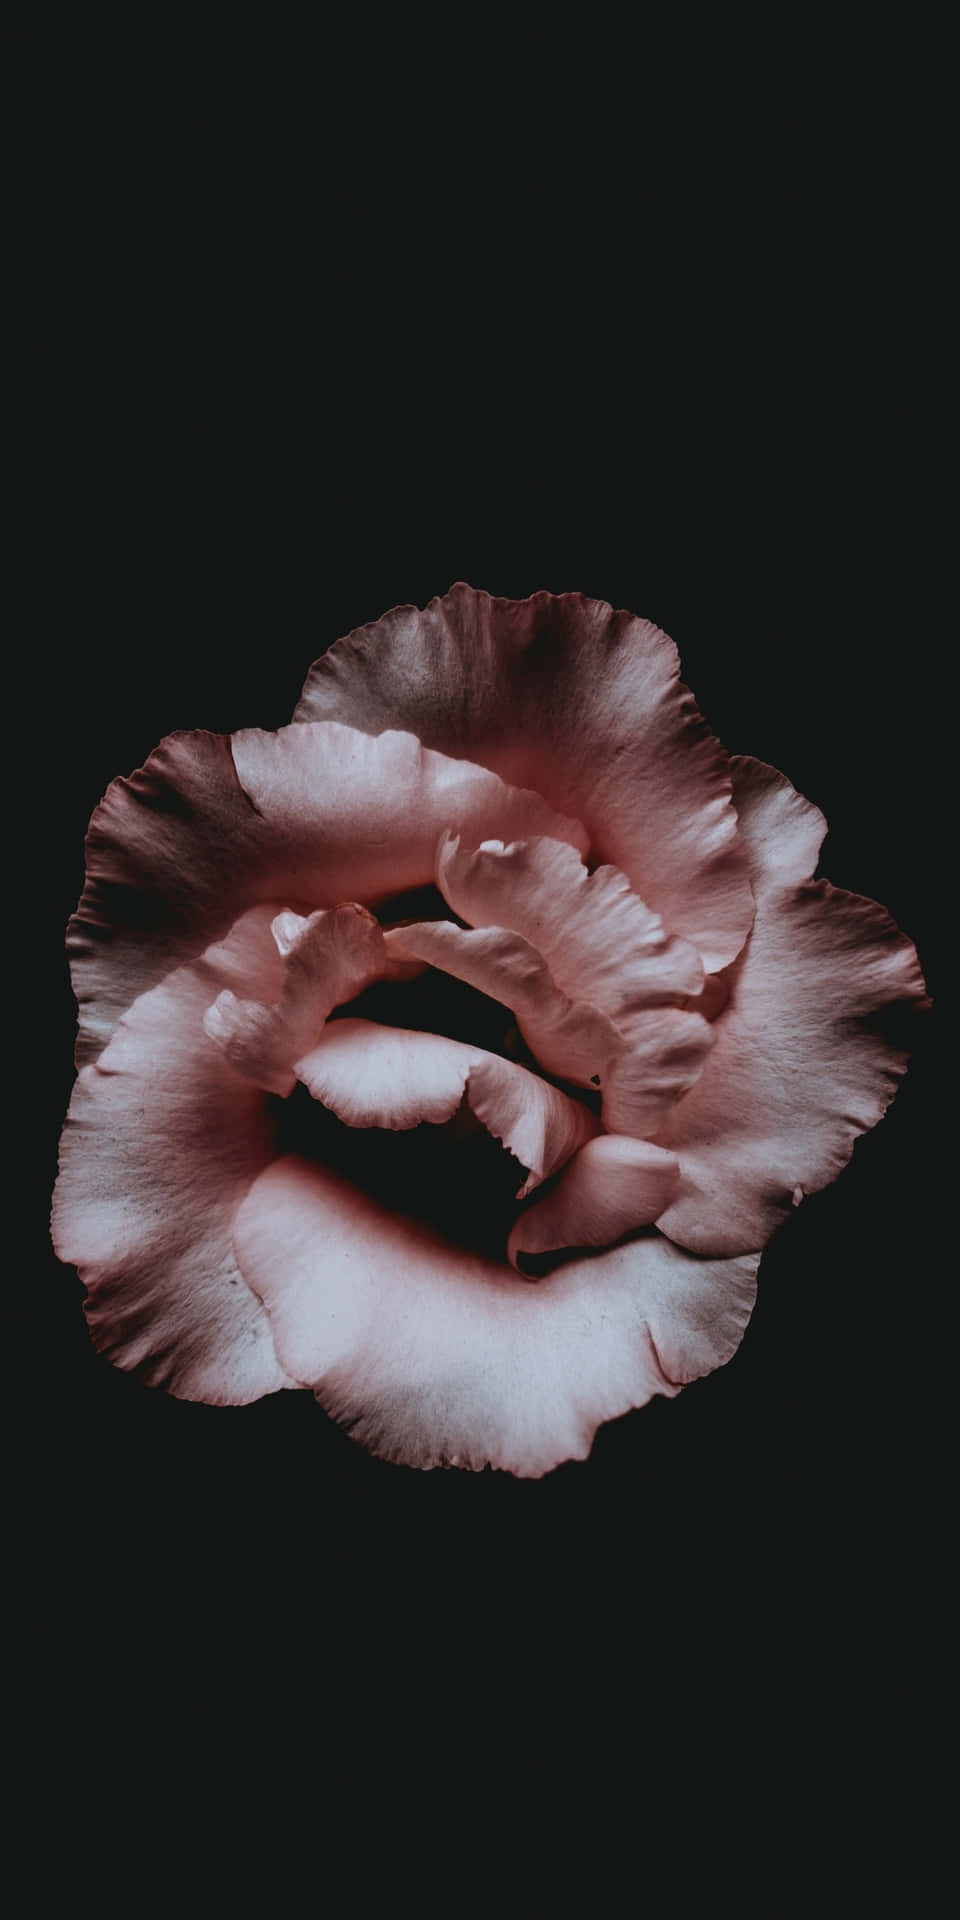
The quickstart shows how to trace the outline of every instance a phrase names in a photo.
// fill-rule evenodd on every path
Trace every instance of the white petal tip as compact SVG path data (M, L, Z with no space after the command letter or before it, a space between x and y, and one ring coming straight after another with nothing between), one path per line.
M288 955L301 936L308 923L306 919L290 910L284 910L271 922L271 931L279 953L283 956Z

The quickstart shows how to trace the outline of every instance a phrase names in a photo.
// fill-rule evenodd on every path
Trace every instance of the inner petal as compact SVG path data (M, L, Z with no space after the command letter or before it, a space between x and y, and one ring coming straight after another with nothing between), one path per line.
M658 1217L676 1172L671 1158L643 1144L673 1100L694 1081L713 1035L703 1016L664 1002L665 968L696 986L703 972L670 953L658 923L639 902L625 904L627 919L647 935L647 973L593 971L598 994L619 1006L622 1021L558 988L541 953L522 935L500 927L466 928L445 920L405 921L401 896L381 903L388 930L360 903L349 902L305 916L288 909L274 916L270 931L283 968L280 997L265 1003L240 1000L227 988L207 1010L203 1026L234 1067L267 1092L289 1096L298 1080L324 1109L357 1134L418 1132L421 1149L392 1168L393 1194L401 1212L409 1212L413 1192L420 1216L444 1232L460 1223L460 1245L495 1228L494 1252L504 1256L610 1243ZM476 1035L437 1032L451 990L484 1011L493 1048L478 1045ZM548 1197L536 1220L518 1218L518 1203L579 1156L578 1169ZM512 1161L513 1179L472 1159L481 1126ZM546 1076L508 1059L511 1007L535 1068L543 1062ZM489 1180L497 1201L482 1224L465 1196ZM354 1161L352 1176L362 1188L383 1147L370 1145L366 1158ZM336 1142L314 1129L313 1152L325 1161ZM388 996L394 1001L385 1018L369 1019L371 1011ZM567 849L543 841L548 865ZM585 1100L570 1096L576 1079L590 1092ZM624 908L623 888L613 884L614 903ZM303 1141L290 1138L288 1148L302 1153ZM443 1188L439 1211L430 1197ZM592 1141L595 1157L580 1153ZM497 988L499 1001L480 990Z
M204 1029L233 1067L268 1093L288 1097L298 1082L345 1128L366 1137L362 1155L296 1109L294 1120L280 1120L287 1148L339 1165L362 1188L368 1188L371 1170L391 1155L390 1177L380 1180L381 1198L468 1246L480 1238L502 1259L520 1200L564 1165L601 1127L592 1103L582 1102L506 1055L511 1012L470 987L387 946L376 918L356 902L304 916L287 909L272 918L270 929L280 990L268 1001L243 1000L227 988L206 1011ZM416 1147L396 1150L396 1134L417 1133ZM449 1020L461 1023L462 1039L435 1030ZM494 1158L481 1144L481 1134L495 1143ZM477 1044L477 1028L492 1046ZM381 1019L363 1018L378 1007Z
M521 935L540 951L559 990L606 1013L622 1028L633 1013L700 993L705 975L702 960L690 943L671 934L631 888L625 875L609 864L590 872L575 847L542 836L508 844L493 839L471 849L455 834L444 835L437 854L437 885L454 910L473 927L501 926Z
M621 1050L623 1041L609 1018L586 1003L573 1000L558 988L540 952L524 937L503 927L463 928L448 920L400 926L386 934L386 946L396 960L422 960L442 969L512 1008L521 1034L539 1063L550 1072L582 1087L602 1087L607 1062Z
M525 1268L524 1256L543 1254L558 1249L608 1247L625 1234L650 1225L664 1209L675 1189L679 1167L674 1155L648 1143L615 1135L601 1135L587 1142L571 1160L549 1192L524 1211L511 1231L508 1249L511 1262L520 1272Z
M520 1032L539 1063L558 1078L601 1094L603 1122L608 1131L646 1138L661 1125L672 1106L698 1078L715 1036L703 1014L670 1005L657 1005L631 1014L621 1025L585 1000L573 1000L557 986L543 957L523 936L499 927L463 929L446 921L399 927L386 935L386 944L395 958L428 960L502 1000L514 1010Z
M390 964L379 923L360 903L350 902L303 917L286 910L274 919L271 930L278 949L285 959L281 1000L270 1004L238 999L230 989L221 993L205 1014L204 1029L241 1073L271 1092L289 1093L295 1083L294 1064L316 1041L330 1012L389 970Z
M308 1055L297 1063L297 1075L314 1097L349 1125L404 1131L424 1123L441 1124L453 1119L464 1100L478 1120L529 1171L520 1198L563 1165L600 1127L590 1110L533 1073L498 1056L445 1037L345 1018L331 1024Z

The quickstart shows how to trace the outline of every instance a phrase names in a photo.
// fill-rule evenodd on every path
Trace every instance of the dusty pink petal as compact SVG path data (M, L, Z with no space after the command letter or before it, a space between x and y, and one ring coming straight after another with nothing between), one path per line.
M599 1123L587 1108L526 1069L479 1048L433 1034L383 1026L363 1019L346 1018L331 1022L312 1051L298 1063L297 1074L313 1096L350 1126L408 1129L422 1123L441 1124L455 1115L464 1097L477 1118L530 1173L520 1192L525 1195L563 1164L599 1129Z
M164 740L140 771L112 784L91 822L86 847L87 873L83 895L67 935L80 1016L78 1064L96 1058L124 1008L176 966L201 952L251 906L269 899L309 912L348 899L366 902L432 881L435 845L443 829L510 837L538 832L585 846L585 835L575 822L559 819L538 795L508 790L491 771L424 751L416 739L395 732L373 739L347 726L290 726L275 734L246 730L231 739L203 732L175 734Z
M621 872L607 865L590 873L575 847L540 837L507 845L494 840L472 849L454 835L445 835L437 851L437 885L455 913L474 927L505 927L523 936L542 954L558 987L572 998L588 1002L610 1016L621 1029L632 1014L702 991L705 970L698 954L689 943L666 933L659 918L644 905Z
M394 955L417 957L464 980L512 1009L525 1042L547 1073L601 1092L603 1121L607 1131L645 1136L660 1126L669 1107L696 1081L713 1041L713 1028L700 1014L668 1006L624 1016L623 1029L587 1002L572 1000L558 988L544 959L523 936L495 926L467 931L447 921L415 923L387 933L386 945Z
M603 1080L602 1114L605 1127L612 1133L626 1133L642 1139L656 1132L673 1106L699 1079L714 1041L714 1028L699 1013L671 1008L660 1008L631 1019L627 1045L609 1062Z
M674 1155L643 1141L607 1134L588 1140L569 1162L550 1191L521 1215L510 1234L507 1252L514 1267L520 1254L592 1246L609 1246L626 1233L651 1224L663 1210L676 1184L678 1165Z
M98 1063L79 1072L61 1144L61 1171L54 1198L53 1235L59 1258L76 1265L88 1289L86 1312L96 1346L123 1369L136 1369L145 1381L187 1399L240 1405L293 1383L277 1360L266 1314L238 1271L232 1244L232 1221L239 1201L273 1156L273 1139L261 1093L241 1080L201 1029L204 1009L223 983L268 995L279 990L282 968L268 929L275 905L246 914L222 945L172 974L128 1008Z
M655 1234L567 1265L533 1285L504 1266L452 1247L422 1227L389 1213L337 1175L302 1160L285 1158L274 1163L256 1183L236 1216L235 1242L240 1265L269 1312L278 1351L291 1374L312 1383L321 1402L369 1451L421 1469L446 1464L480 1469L487 1465L537 1477L568 1458L585 1458L598 1425L712 1370L735 1352L753 1305L757 1257L723 1262L698 1261Z
M386 944L392 955L420 959L464 981L509 1007L531 1052L546 1070L580 1085L602 1086L607 1062L624 1047L624 1040L608 1017L587 1004L573 1001L558 988L542 956L520 935L499 927L465 930L448 921L414 922L386 933Z
M403 606L337 642L310 670L296 714L298 721L339 719L374 735L395 726L409 729L428 746L493 768L509 780L533 787L561 812L574 814L587 826L593 856L623 870L639 897L675 932L691 942L711 971L727 965L741 948L752 921L753 905L733 807L727 759L679 679L679 660L673 642L651 623L579 594L538 593L523 602L495 599L460 582L423 610Z
M682 1184L657 1224L677 1242L707 1254L731 1254L764 1244L798 1199L829 1184L846 1164L858 1136L878 1122L895 1091L908 1056L886 1040L871 1016L898 1003L923 1002L924 986L914 947L881 906L819 880L792 883L815 865L823 819L773 770L750 762L734 764L742 831L751 854L758 906L756 922L745 953L731 972L729 1003L713 1024L715 1044L699 1080L655 1137L679 1156Z
M729 998L729 985L726 972L708 975L700 993L689 997L686 1003L686 1011L696 1012L709 1022L714 1021L727 1005Z
M287 911L278 917L271 930L285 961L281 996L272 1004L238 998L231 990L224 991L204 1014L204 1030L223 1050L236 1069L264 1089L287 1096L296 1083L295 1062L315 1044L332 1009L350 1000L390 970L382 932L374 916L357 903L342 903L334 908L318 911L305 919Z
M819 808L795 790L789 780L780 771L749 755L731 756L730 764L734 785L734 798L747 852L752 886L757 897L772 887L794 885L813 876L828 823Z
M249 728L233 735L233 756L244 791L276 831L316 875L309 892L319 885L337 898L350 897L349 876L353 876L353 894L367 902L433 881L436 841L446 828L479 838L491 834L490 820L498 820L497 833L508 837L540 831L583 848L586 834L578 820L556 814L537 793L509 786L487 769L429 751L410 733L391 731L372 739L367 732L330 722L314 727L292 725L272 734Z

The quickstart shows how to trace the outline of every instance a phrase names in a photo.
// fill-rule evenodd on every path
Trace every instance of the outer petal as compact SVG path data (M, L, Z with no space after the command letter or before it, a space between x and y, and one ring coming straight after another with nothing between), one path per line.
M561 811L575 813L588 828L593 855L622 869L641 898L677 933L692 942L710 971L728 964L741 948L752 921L753 905L733 808L727 759L679 679L679 660L673 643L653 624L581 595L537 593L524 602L495 599L460 582L424 610L403 606L339 641L311 669L295 716L302 721L337 718L374 735L394 726L408 728L427 745L496 769L506 778L533 786Z
M275 734L245 730L231 739L202 732L175 734L164 740L140 772L112 784L89 826L85 890L67 934L80 1015L78 1064L96 1057L125 1007L177 965L201 952L250 906L268 899L310 910L350 899L371 900L432 881L435 841L446 827L477 835L542 833L586 845L578 823L559 819L538 795L508 789L489 771L424 751L414 737L393 732L373 741L366 732L330 725L285 728Z
M454 911L473 927L504 926L525 937L543 956L560 990L607 1013L621 1028L633 1013L701 992L705 975L699 955L689 943L667 934L660 919L633 893L625 876L609 865L590 873L573 846L541 838L516 843L488 842L473 850L463 847L456 836L446 835L437 850L437 884Z
M780 771L749 755L731 756L730 767L734 785L734 798L748 856L751 880L755 896L765 895L772 888L794 885L813 877L828 824L820 809L798 792Z
M549 1192L521 1214L508 1239L508 1256L515 1267L519 1256L570 1247L609 1246L624 1234L651 1224L664 1208L676 1184L679 1166L674 1155L645 1142L614 1135L599 1135L580 1148Z
M268 930L273 907L247 914L224 943L140 997L123 1017L98 1064L80 1071L61 1144L61 1171L54 1198L53 1237L60 1259L76 1264L88 1289L86 1312L96 1346L118 1365L186 1399L241 1404L293 1383L277 1360L266 1315L238 1271L232 1248L232 1220L239 1201L273 1155L272 1135L261 1093L241 1080L201 1029L204 1009L223 982L268 995L279 990L280 962Z
M653 1233L601 1255L566 1265L533 1286L501 1266L452 1248L412 1223L396 1219L330 1171L287 1157L274 1163L252 1189L237 1216L235 1238L240 1265L268 1308L279 1352L290 1370L314 1383L318 1397L364 1446L388 1459L423 1468L446 1464L479 1469L488 1464L526 1476L540 1476L567 1458L585 1458L598 1425L659 1394L672 1396L686 1383L728 1360L738 1344L753 1305L757 1256L722 1263L698 1261Z
M880 905L821 881L790 882L813 870L822 830L822 817L774 770L749 760L734 763L741 827L752 858L758 913L747 949L732 971L729 1004L712 1025L715 1045L699 1080L655 1137L681 1159L679 1193L657 1223L672 1238L703 1253L728 1254L763 1245L799 1198L830 1183L847 1163L857 1137L879 1121L906 1066L907 1054L889 1043L871 1016L898 1003L923 1001L925 990L915 950Z
M590 1110L526 1069L488 1052L441 1036L379 1025L362 1019L342 1018L328 1025L318 1045L298 1063L297 1074L313 1096L350 1126L408 1129L424 1122L438 1125L452 1118L465 1098L476 1117L530 1173L520 1192L526 1194L568 1160L600 1127Z
M608 1065L603 1084L602 1116L607 1131L645 1138L655 1133L675 1104L698 1081L714 1041L714 1029L699 1013L670 1009L658 1009L632 1020L628 1047Z

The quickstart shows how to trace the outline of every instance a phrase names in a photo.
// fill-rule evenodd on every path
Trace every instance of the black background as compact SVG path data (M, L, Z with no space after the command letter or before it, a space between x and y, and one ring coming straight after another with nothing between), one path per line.
M679 67L667 101L648 70L504 67L492 93L391 85L389 48L338 114L342 70L332 55L298 78L296 48L202 49L158 42L146 56L114 44L106 71L76 94L61 48L25 55L40 117L27 144L26 302L36 359L23 487L40 529L30 615L53 800L42 831L42 936L30 950L44 1005L36 1148L37 1228L19 1451L45 1594L91 1595L134 1638L145 1608L216 1664L224 1630L288 1607L322 1671L364 1636L364 1661L418 1673L453 1644L450 1687L464 1687L491 1643L521 1647L530 1686L589 1689L608 1658L634 1690L661 1667L702 1701L740 1698L751 1666L770 1690L855 1689L874 1716L911 1714L925 1696L919 1628L931 1582L933 1432L925 1384L944 1275L929 1229L936 1014L894 1107L834 1187L807 1202L764 1255L758 1307L738 1356L716 1376L601 1430L591 1458L531 1484L499 1475L419 1474L367 1459L302 1395L230 1412L177 1403L114 1372L88 1348L78 1282L46 1250L46 1210L72 1074L73 1008L61 955L62 929L81 889L84 825L111 777L134 769L171 728L277 727L290 717L310 660L337 636L402 602L422 603L460 578L504 596L577 588L657 620L678 642L687 681L721 740L782 767L831 824L821 869L835 882L881 899L915 940L937 997L931 725L946 643L929 576L944 532L937 492L939 253L928 197L939 159L917 71L811 59L808 89L774 55L763 97L694 109Z

